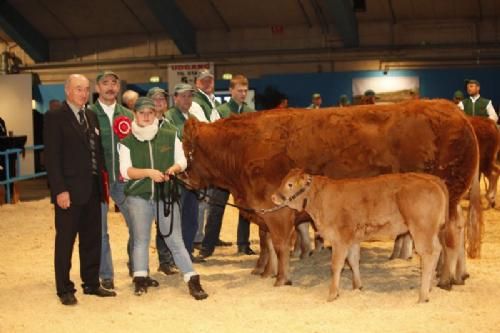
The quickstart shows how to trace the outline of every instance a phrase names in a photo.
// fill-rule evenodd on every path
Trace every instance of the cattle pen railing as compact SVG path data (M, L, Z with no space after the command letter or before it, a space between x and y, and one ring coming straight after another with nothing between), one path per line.
M31 179L44 176L48 173L44 172L36 172L32 174L18 175L11 177L12 170L11 169L10 162L13 154L15 157L16 163L15 168L20 174L21 166L21 155L25 154L26 151L30 151L43 150L45 145L34 145L30 146L27 146L22 149L20 148L14 148L0 151L0 156L4 156L4 165L1 166L5 169L5 180L0 181L0 186L5 186L6 199L5 203L11 203L11 192L8 186L18 181Z

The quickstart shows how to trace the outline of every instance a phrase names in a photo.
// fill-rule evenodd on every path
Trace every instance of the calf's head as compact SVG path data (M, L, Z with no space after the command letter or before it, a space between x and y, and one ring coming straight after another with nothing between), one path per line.
M312 182L312 177L300 169L292 169L283 179L277 191L271 196L271 200L277 205L285 205L293 209L301 211L304 207L305 196Z

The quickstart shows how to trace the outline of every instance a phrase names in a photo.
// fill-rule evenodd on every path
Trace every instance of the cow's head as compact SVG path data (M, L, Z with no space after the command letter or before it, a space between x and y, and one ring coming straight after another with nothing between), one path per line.
M200 122L194 118L189 118L184 125L183 140L183 147L187 162L187 166L184 179L188 184L195 188L203 188L207 186L206 179L208 179L208 175L206 173L207 168L203 166L204 157L198 145L199 134L201 122Z
M305 205L305 196L312 182L312 176L306 173L301 169L292 169L283 179L277 191L272 195L271 200L277 205L285 205L293 209L301 211Z

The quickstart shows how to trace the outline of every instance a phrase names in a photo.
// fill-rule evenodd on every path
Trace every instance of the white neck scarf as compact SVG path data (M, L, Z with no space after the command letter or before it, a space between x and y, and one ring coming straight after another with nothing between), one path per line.
M158 120L159 119L155 118L153 124L147 126L141 127L137 124L135 118L132 122L132 132L136 139L142 142L152 140L156 135L158 131Z

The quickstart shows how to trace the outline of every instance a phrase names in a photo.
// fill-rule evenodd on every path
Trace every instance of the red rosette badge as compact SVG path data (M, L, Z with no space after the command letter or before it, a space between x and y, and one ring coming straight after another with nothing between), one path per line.
M127 137L131 130L131 121L128 117L124 116L118 116L120 117L116 117L114 121L113 128L114 133L118 136L120 140L126 137Z

